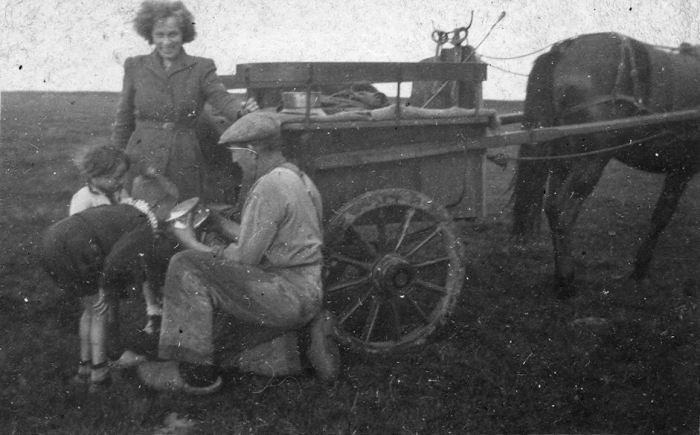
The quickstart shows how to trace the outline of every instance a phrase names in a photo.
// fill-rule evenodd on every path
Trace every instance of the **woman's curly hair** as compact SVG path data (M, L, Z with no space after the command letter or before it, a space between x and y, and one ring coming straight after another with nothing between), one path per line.
M194 24L194 18L192 14L184 5L181 1L176 1L172 2L168 1L148 0L142 3L134 21L134 28L138 34L148 41L149 44L153 44L153 29L157 21L166 19L170 17L175 17L178 21L182 35L183 43L187 43L193 41L196 35Z

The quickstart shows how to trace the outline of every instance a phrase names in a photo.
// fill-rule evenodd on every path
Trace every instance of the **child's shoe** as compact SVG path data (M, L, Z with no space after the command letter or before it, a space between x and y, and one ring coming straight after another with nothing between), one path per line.
M88 394L103 394L109 390L112 385L112 376L108 373L102 380L96 381L90 380L88 388Z
M90 380L88 389L88 393L93 394L105 393L112 384L112 379L109 368L108 360L103 362L92 366L90 376Z
M72 378L72 382L76 384L86 385L90 382L91 374L91 360L85 361L80 361L78 365L79 365L77 374Z
M141 330L148 335L156 335L160 333L160 329L162 317L162 307L159 303L155 304L152 303L147 305L146 310L147 318L147 322L146 326Z
M145 333L149 335L158 335L160 332L160 328L162 319L162 315L148 315L148 320L146 326L141 330Z

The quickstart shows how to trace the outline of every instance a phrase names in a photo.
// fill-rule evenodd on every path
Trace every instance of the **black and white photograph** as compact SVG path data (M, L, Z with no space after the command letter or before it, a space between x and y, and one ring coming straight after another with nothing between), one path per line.
M2 0L0 50L0 430L0 434L289 435L558 434L700 434L700 72L700 4L691 1L529 0L344 0L122 0L117 2Z

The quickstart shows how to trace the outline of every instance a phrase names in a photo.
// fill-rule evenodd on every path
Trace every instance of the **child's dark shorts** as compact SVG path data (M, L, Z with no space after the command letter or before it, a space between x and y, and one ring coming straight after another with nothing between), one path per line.
M78 215L73 215L58 222L49 227L43 234L41 257L43 268L53 279L58 286L71 296L82 297L97 294L99 288L105 254L92 228Z

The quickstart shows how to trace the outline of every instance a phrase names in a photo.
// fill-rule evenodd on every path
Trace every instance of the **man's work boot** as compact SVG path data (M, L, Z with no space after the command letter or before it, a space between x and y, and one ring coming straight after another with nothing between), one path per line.
M309 361L315 370L317 376L322 382L331 383L337 379L340 369L340 352L334 338L334 331L335 319L332 313L328 310L324 309L312 320L310 327L310 344L306 354Z

